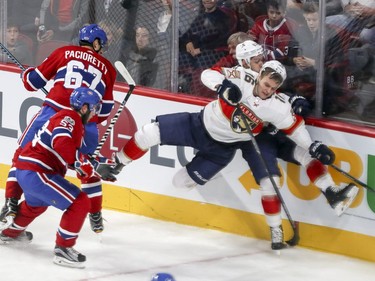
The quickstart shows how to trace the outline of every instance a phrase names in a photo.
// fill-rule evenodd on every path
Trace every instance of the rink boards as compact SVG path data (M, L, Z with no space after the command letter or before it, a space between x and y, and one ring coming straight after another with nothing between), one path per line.
M104 207L111 209L133 213L163 220L209 228L262 239L269 239L269 231L264 218L260 200L260 191L240 154L237 154L233 162L207 184L192 190L180 190L173 187L171 181L174 174L193 157L194 151L190 148L161 146L154 147L142 158L128 165L118 177L118 181L112 184L104 183ZM375 261L375 233L375 196L361 188L358 196L347 213L340 217L335 215L318 189L309 183L305 171L298 166L280 161L280 167L283 174L281 192L293 220L298 221L301 235L300 246L357 257L363 259ZM23 88L18 69L3 66L0 75L1 82L0 97L1 116L0 123L0 146L2 147L0 157L0 187L4 188L7 174L13 153L17 146L17 139L30 119L37 111L44 97L41 91L30 93ZM330 146L336 153L335 164L370 186L375 186L374 166L375 160L375 150L374 133L371 129L363 130L353 129L349 131L347 126L337 126L333 129L327 129L327 122L321 127L319 121L313 122L320 126L308 126L313 139L320 140ZM119 149L134 130L154 119L156 115L185 111L192 112L199 111L206 102L204 100L138 88L128 101L127 106L133 118L127 122L123 120L117 125L106 146L110 150L115 151ZM121 102L127 89L124 85L117 85L115 95L117 101ZM330 168L335 182L350 182L345 177ZM286 239L291 236L291 228L285 218L284 227ZM69 173L73 181L77 183L73 173Z

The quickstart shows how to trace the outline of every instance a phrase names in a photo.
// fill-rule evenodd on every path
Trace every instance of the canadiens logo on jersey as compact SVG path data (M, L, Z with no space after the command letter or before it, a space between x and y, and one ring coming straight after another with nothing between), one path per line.
M239 108L237 108L233 111L231 119L231 126L234 132L241 133L248 133L247 130L246 125L244 122L244 118L245 116L245 120L249 126L249 127L254 134L256 134L260 133L263 127L263 123L261 119L250 109L244 105L240 104ZM241 110L243 114L241 114L240 110Z

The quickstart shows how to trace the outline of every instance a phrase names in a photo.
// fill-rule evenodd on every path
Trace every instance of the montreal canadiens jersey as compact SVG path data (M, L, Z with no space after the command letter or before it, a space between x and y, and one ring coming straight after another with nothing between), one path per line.
M73 110L66 110L64 109L55 114L51 119L47 121L35 136L33 140L27 144L21 153L15 165L17 169L30 170L46 173L65 175L68 165L75 163L77 150L81 147L84 133L84 127L80 115Z
M213 139L221 142L228 143L250 140L250 135L247 130L240 109L244 114L247 122L254 135L258 135L266 124L271 123L277 128L283 131L301 147L308 148L312 141L306 129L302 118L294 114L286 95L282 94L274 94L270 98L263 100L253 94L256 79L259 74L255 72L238 66L231 68L214 68L203 71L201 77L203 84L213 90L222 83L225 78L238 86L243 94L239 104L239 108L230 105L220 98L211 102L205 106L203 113L203 120L207 131Z
M75 88L83 86L91 89L100 95L102 99L102 106L100 112L91 120L99 123L107 119L114 105L113 96L113 88L116 78L116 71L112 65L107 59L88 48L77 46L64 46L53 51L38 67L27 73L23 80L26 89L30 91L35 91L45 86L49 80L54 79L54 83L45 100L44 105L49 105L57 111L65 108L66 109L70 108L70 94Z
M250 30L249 33L253 38L254 41L263 46L263 47L267 54L269 60L276 59L280 61L287 58L286 57L288 50L288 46L293 37L292 34L298 27L297 23L293 20L289 18L284 18L276 27L272 27L268 24L269 18L265 15L258 18L253 26Z

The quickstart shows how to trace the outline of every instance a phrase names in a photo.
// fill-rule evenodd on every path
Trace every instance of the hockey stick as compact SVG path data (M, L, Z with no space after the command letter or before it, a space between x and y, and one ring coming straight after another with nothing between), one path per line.
M370 191L374 193L375 193L375 191L374 189L370 187L366 184L359 180L354 177L340 168L333 164L330 164L330 166L348 178L352 180L356 183Z
M2 43L0 43L0 47L5 54L19 67L22 71L25 71L26 69L18 60ZM47 95L48 93L48 92L43 86L41 89L43 93Z
M110 124L106 130L92 156L94 158L99 155L99 153L102 147L107 139L113 128L121 113L124 108L126 103L133 91L136 85L134 81L122 62L118 61L117 60L114 64L116 68L120 74L125 80L128 84L129 86L129 90L126 95L113 118L111 120Z
M236 106L240 113L242 121L246 124L245 125L247 132L250 136L251 137L251 141L258 156L263 166L266 171L275 191L279 199L291 226L293 231L293 235L291 239L285 242L289 245L293 246L297 245L299 241L300 237L299 236L298 224L293 220L282 196L269 170L268 166L261 153L260 149L249 125L247 121L246 122L246 117L239 105Z

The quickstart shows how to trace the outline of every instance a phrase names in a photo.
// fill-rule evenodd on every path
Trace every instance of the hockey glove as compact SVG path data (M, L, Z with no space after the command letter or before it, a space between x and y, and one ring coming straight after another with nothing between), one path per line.
M34 70L35 70L35 67L30 67L28 68L23 71L22 71L20 75L22 80L24 84L27 83L27 77L28 73L29 73Z
M274 126L274 125L270 123L265 127L264 128L265 132L266 132L271 135L276 135L279 131L279 129Z
M118 153L114 153L113 158L115 159L115 163L116 163L113 169L113 174L118 175L122 170L124 166L125 168L125 164L122 163L119 158L117 154Z
M236 106L238 104L242 97L242 95L241 91L238 86L226 79L224 79L222 85L218 86L217 92L220 98L222 99L228 104L232 106Z
M114 182L118 179L114 176L114 168L116 164L116 162L110 159L103 157L99 157L98 155L98 157L90 159L90 161L94 167L96 172L100 175L101 179L108 181Z
M296 95L294 95L289 98L289 102L295 114L297 114L305 118L306 117L311 113L311 106L310 102L306 100L307 99L302 96Z
M321 142L319 141L314 141L310 146L309 151L310 155L318 160L323 164L325 165L329 165L333 163L335 159L335 155L333 151Z
M82 180L87 180L94 176L95 174L94 166L87 160L83 160L81 159L74 162L74 167L77 173L77 177Z

